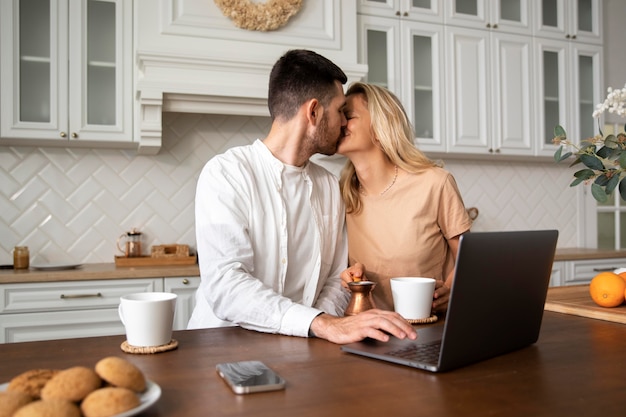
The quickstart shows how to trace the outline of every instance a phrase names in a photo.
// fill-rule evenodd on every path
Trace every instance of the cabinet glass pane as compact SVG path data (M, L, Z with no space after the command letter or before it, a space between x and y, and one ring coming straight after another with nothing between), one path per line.
M115 3L94 0L90 0L87 5L87 43L88 47L87 68L87 123L93 125L114 125L116 121L116 40Z
M49 0L22 0L19 5L19 117L20 122L34 122L45 123L50 122L51 88L50 13L50 5Z
M597 216L598 240L598 248L607 249L615 249L615 215L612 213L598 213Z
M593 32L592 6L592 0L578 0L578 30L582 31Z
M412 2L412 6L415 8L431 9L431 0L413 0Z
M387 55L387 33L382 31L368 30L367 33L367 56L368 70L367 81L370 83L379 85L388 88Z
M558 27L558 15L557 0L542 0L542 25L550 27Z
M474 16L478 16L478 0L455 0L456 11L457 13L466 14Z
M505 20L517 22L521 22L522 17L521 16L521 3L520 5L521 0L500 0L501 14L500 19Z
M626 248L626 213L622 212L619 214L620 222L620 247L615 249L621 249Z
M592 116L595 106L593 100L593 86L594 82L593 75L593 61L592 57L586 56L579 56L579 110L580 128L581 139L592 137L595 133L594 120Z
M414 99L414 127L416 137L425 138L433 138L433 96L432 73L432 42L430 37L420 36L413 36L413 54L414 60L413 65Z
M545 124L544 143L551 144L554 136L554 127L559 124L559 110L560 106L559 99L559 87L558 76L559 72L558 63L558 53L554 52L544 51L543 56L544 69L543 67L544 83L543 87L544 91L544 118Z

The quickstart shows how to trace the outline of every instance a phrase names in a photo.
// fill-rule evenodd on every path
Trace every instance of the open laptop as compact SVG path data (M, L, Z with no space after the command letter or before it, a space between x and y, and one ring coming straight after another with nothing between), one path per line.
M558 230L540 230L535 231L471 232L461 236L454 279L444 325L434 324L418 329L418 340L392 338L387 343L370 339L341 346L343 351L435 372L442 372L474 363L531 345L538 340L557 241Z

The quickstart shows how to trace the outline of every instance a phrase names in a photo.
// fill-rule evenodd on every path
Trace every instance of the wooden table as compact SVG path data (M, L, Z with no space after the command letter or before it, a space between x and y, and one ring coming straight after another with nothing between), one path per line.
M62 368L78 365L93 366L100 358L111 355L124 356L140 367L150 379L160 385L163 391L161 399L142 415L147 416L291 416L447 416L623 416L626 411L626 325L551 312L546 312L539 341L533 346L483 362L442 374L436 374L342 353L337 345L321 340L263 334L236 328L212 329L174 332L180 343L178 350L152 355L131 355L123 353L119 347L125 337L119 336L8 344L0 345L0 382L8 381L12 376L31 368ZM220 362L260 359L287 379L287 388L283 391L235 396L216 374L215 365Z

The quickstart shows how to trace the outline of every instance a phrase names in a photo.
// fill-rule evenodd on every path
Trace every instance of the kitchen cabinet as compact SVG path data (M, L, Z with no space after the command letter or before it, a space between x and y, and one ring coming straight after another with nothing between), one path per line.
M0 144L25 144L29 143L68 146L83 143L88 145L132 142L133 67L132 52L132 2L121 0L13 0L0 2L1 35L0 44L2 59L0 66L2 95L1 102Z
M404 17L378 17L366 15L360 15L358 20L360 29L359 60L368 64L367 81L387 88L399 98L414 126L416 144L424 151L441 151L445 149L443 126L444 109L443 104L443 74L440 69L444 67L443 40L443 26L419 21Z
M534 11L535 15L535 35L541 37L562 40L574 40L578 42L592 43L600 45L603 43L602 24L602 0L542 0L537 3Z
M407 18L415 21L436 22L443 23L443 3L439 0L359 0L358 8L361 14L374 16L396 18Z
M200 277L172 277L164 279L164 291L174 293L178 295L176 303L176 309L173 330L183 330L187 328L187 324L192 314L195 304L195 297L196 291L200 284Z
M448 91L446 95L447 132L448 144L446 151L453 153L488 155L534 155L535 145L533 138L532 95L532 38L527 36L498 32L494 30L482 30L449 26L446 29L446 70Z
M479 29L487 29L500 31L510 33L522 34L530 36L532 33L530 0L446 0L445 21L446 24Z
M164 291L178 294L173 330L182 330L186 328L195 304L195 294L200 282L200 277L166 277L157 278L118 279L0 284L0 343L4 343L111 335L122 335L126 332L118 314L118 306L122 295L140 292Z
M596 132L595 121L592 116L596 103L603 102L602 46L570 41L565 41L536 37L534 41L535 63L535 89L537 121L535 137L540 140L538 155L552 156L557 148L552 142L555 126L560 125L564 127L570 139L576 141L594 136Z
M562 286L586 284L590 282L592 278L600 272L605 271L613 271L616 269L626 267L626 258L611 258L609 259L590 259L580 260L560 261L554 262L553 267L552 275L550 283L551 286Z

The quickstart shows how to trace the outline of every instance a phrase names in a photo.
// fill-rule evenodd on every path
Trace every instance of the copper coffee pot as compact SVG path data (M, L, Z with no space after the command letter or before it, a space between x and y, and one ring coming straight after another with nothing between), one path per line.
M351 316L367 310L376 308L372 295L372 292L376 285L376 283L369 281L356 281L348 283L348 286L352 294L349 304L344 313L345 316Z

